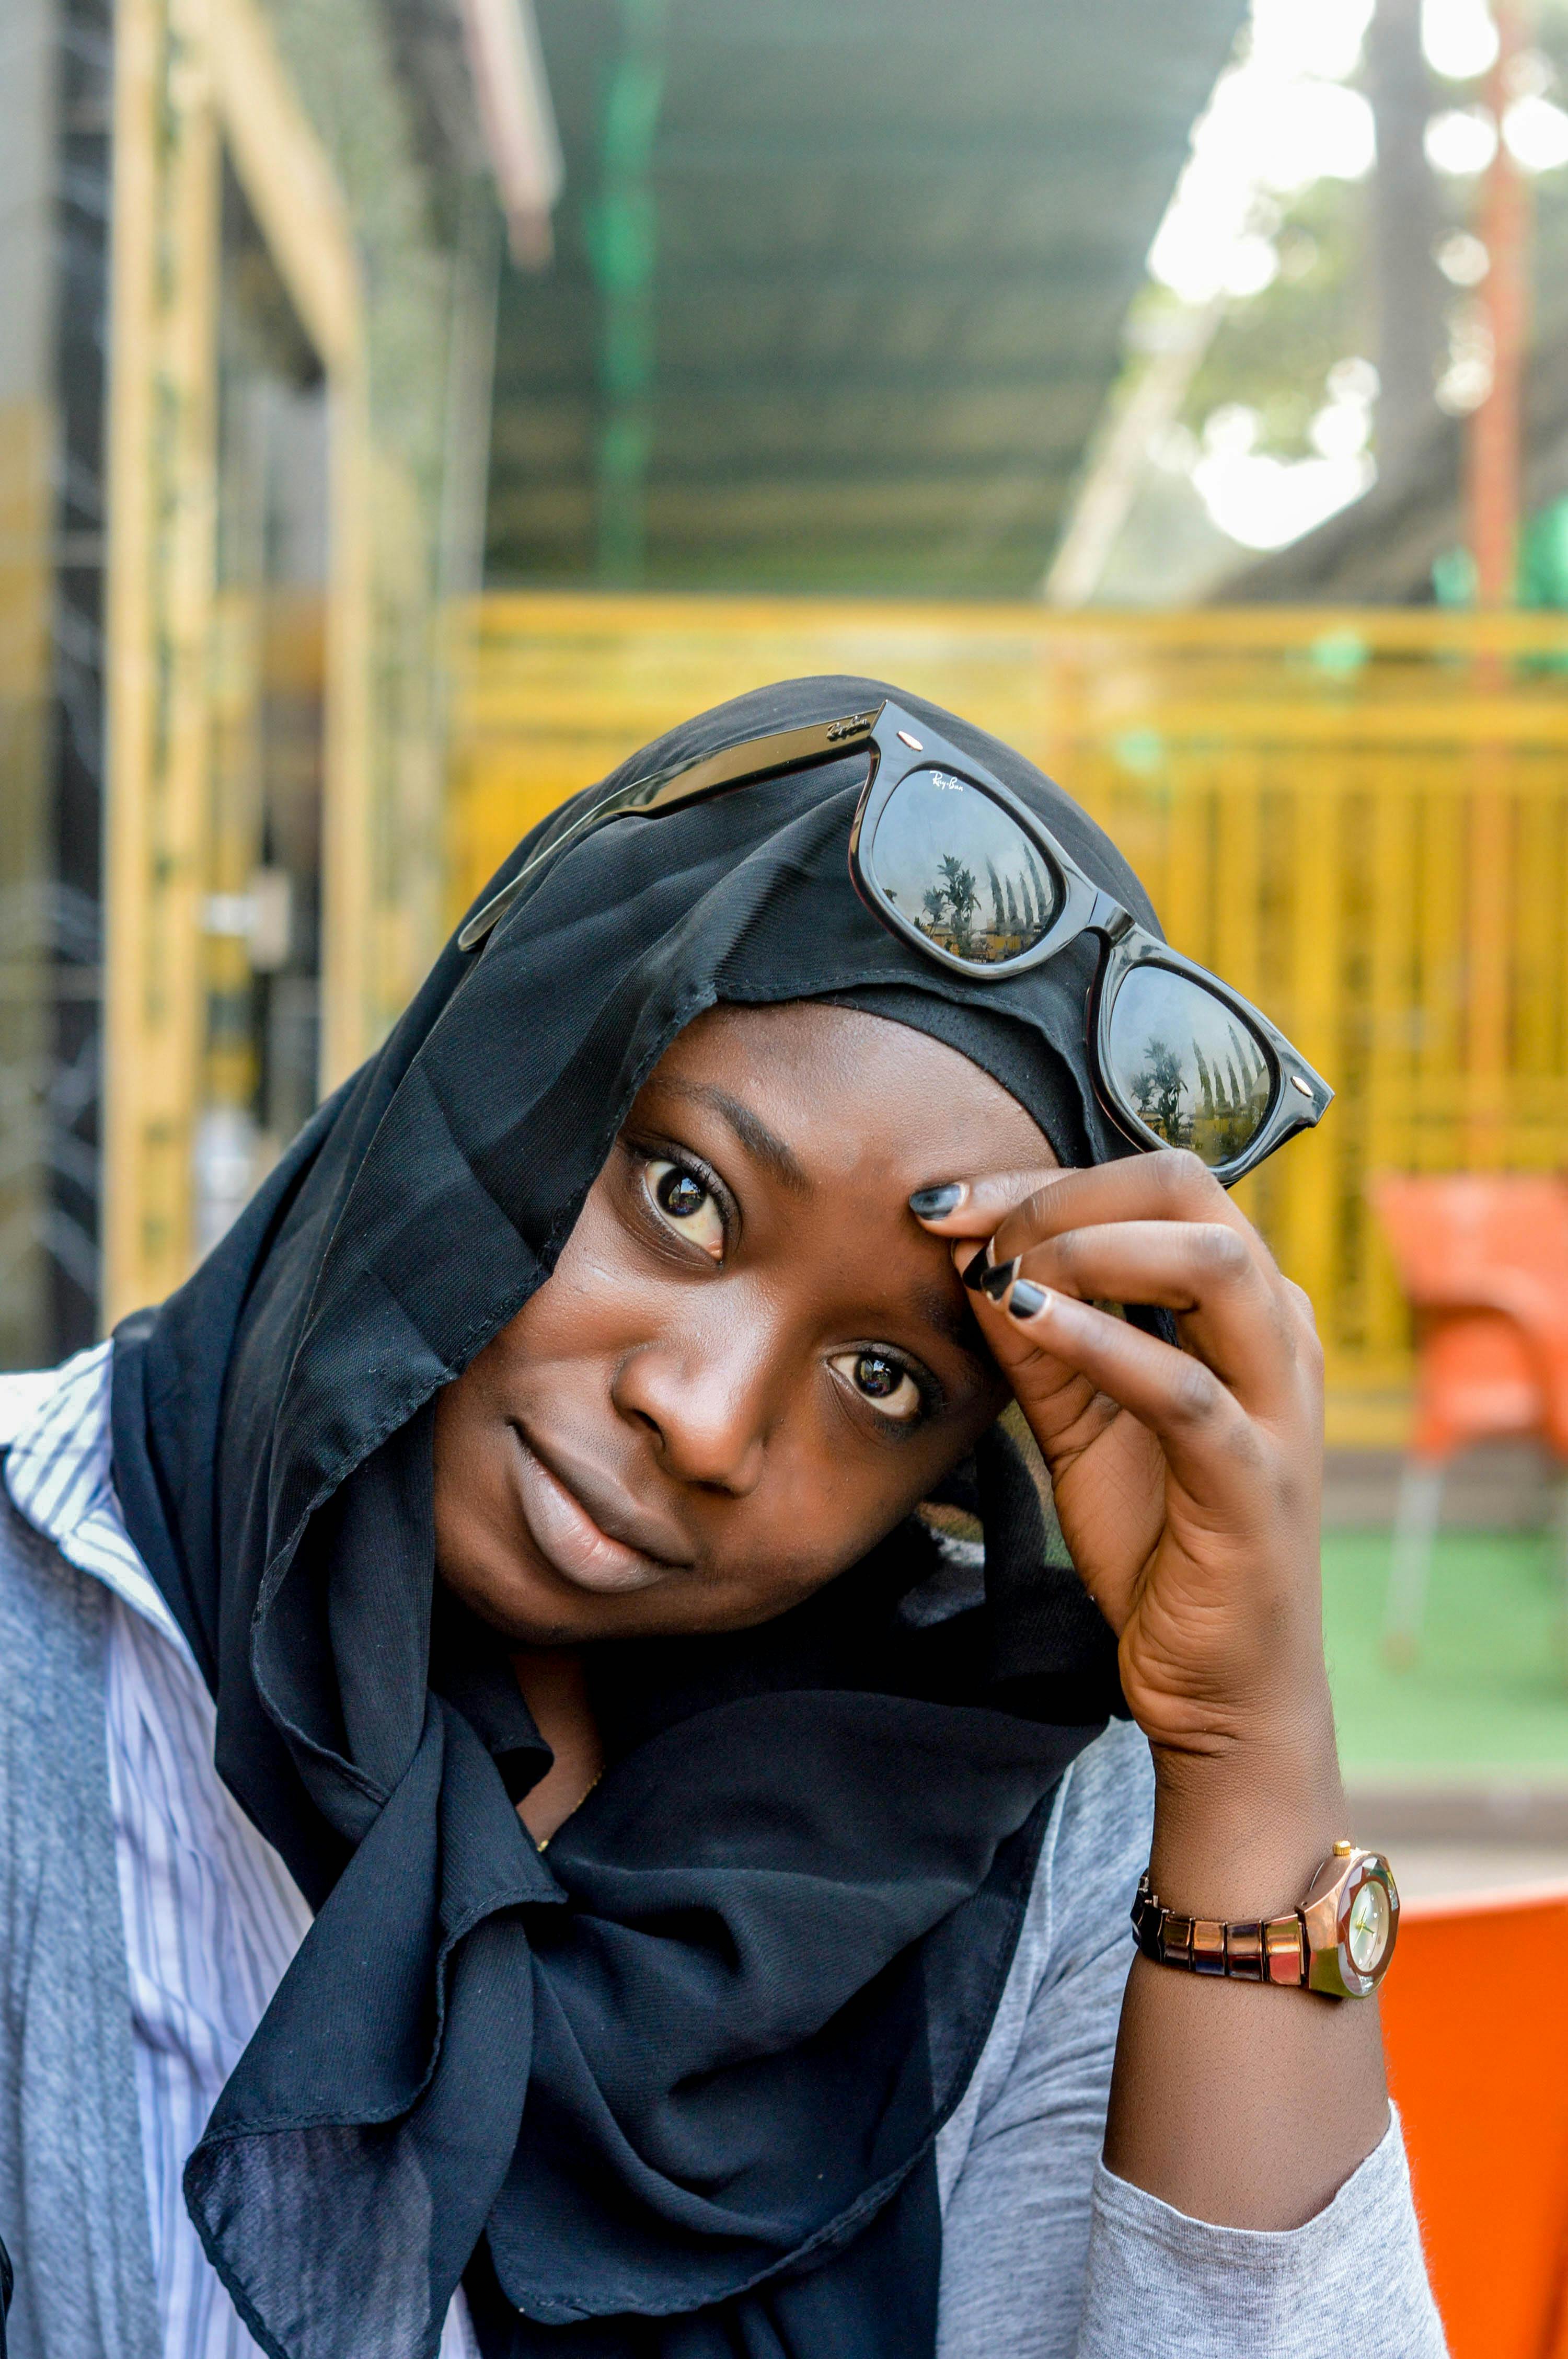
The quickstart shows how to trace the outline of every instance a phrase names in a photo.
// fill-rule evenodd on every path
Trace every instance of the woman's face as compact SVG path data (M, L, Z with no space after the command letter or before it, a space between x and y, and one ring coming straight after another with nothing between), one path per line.
M547 1283L438 1400L435 1445L436 1543L441 1576L479 1614L520 1647L740 1628L777 1615L855 1561L964 1457L1006 1398L944 1244L924 1233L907 1207L912 1191L953 1178L1053 1165L1054 1158L1035 1125L1000 1084L947 1046L897 1024L831 1006L712 1010L676 1039L642 1091Z

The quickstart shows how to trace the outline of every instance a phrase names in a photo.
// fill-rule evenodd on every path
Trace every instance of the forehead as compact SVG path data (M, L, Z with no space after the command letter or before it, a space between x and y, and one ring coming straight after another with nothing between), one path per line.
M906 1193L935 1180L1054 1164L1055 1158L1037 1124L999 1082L946 1043L895 1021L820 1003L802 1002L752 1008L724 1006L708 1011L677 1038L655 1069L644 1093L687 1099L716 1111L733 1129L735 1106L758 1118L818 1182L853 1171L864 1183L873 1170Z

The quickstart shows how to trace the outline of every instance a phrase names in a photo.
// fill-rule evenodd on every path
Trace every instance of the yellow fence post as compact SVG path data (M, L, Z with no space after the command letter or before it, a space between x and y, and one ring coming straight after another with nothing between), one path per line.
M217 346L221 173L226 154L330 383L331 452L324 809L323 1085L331 1087L373 1045L388 1015L378 955L377 897L383 887L374 823L372 648L374 628L370 434L360 272L352 230L325 152L300 108L257 0L120 0L116 34L108 606L110 771L106 851L104 1315L107 1322L177 1287L193 1262L193 1150L203 1040L207 806L213 770Z
M122 0L116 32L108 593L110 777L106 849L104 1311L108 1321L179 1283L189 1264L192 1143L201 1008L201 920L207 708L205 673L213 573L216 294L219 157L199 0Z

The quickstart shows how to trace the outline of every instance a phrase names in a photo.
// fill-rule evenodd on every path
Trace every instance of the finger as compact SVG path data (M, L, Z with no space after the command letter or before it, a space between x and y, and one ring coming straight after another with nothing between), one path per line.
M1062 1368L1069 1368L1154 1434L1173 1474L1197 1506L1218 1510L1234 1506L1238 1492L1252 1489L1262 1453L1262 1439L1232 1391L1204 1362L1147 1335L1104 1310L1025 1279L1018 1279L1000 1304L987 1303L978 1315L1027 1418L1036 1381L1044 1380L1049 1391L1060 1386Z
M1012 1338L1012 1330L1007 1320L987 1316L992 1309L1000 1311L1002 1295L1018 1273L1015 1266L1010 1266L1005 1277L1000 1278L995 1295L989 1299L979 1289L982 1281L972 1275L967 1281L976 1291L975 1311L994 1357L996 1339L1016 1359L1021 1347ZM1068 1415L1085 1407L1093 1392L1075 1368L1065 1364L1054 1364L1049 1371L1040 1352L1035 1351L1033 1378L1037 1398L1052 1389L1067 1390L1083 1397L1068 1404ZM962 1277L967 1268L973 1270L973 1240L953 1240L951 1249L955 1270Z
M980 1292L996 1300L1017 1277L1082 1300L1137 1301L1175 1312L1184 1346L1195 1351L1253 1414L1270 1416L1293 1404L1299 1394L1298 1315L1281 1279L1260 1266L1243 1234L1222 1223L1142 1221L1067 1231L998 1265L980 1283Z
M1022 1249L1022 1231L1040 1237L1075 1227L1129 1219L1219 1220L1254 1241L1256 1253L1272 1265L1262 1241L1199 1158L1184 1150L1162 1149L1090 1167L1018 1169L938 1183L917 1191L910 1200L912 1212L932 1232L948 1236L995 1237L994 1261Z
M1201 1223L1225 1226L1242 1238L1260 1266L1273 1274L1276 1266L1262 1239L1199 1158L1186 1151L1167 1149L1060 1174L1052 1186L1040 1188L1013 1206L999 1222L991 1241L991 1261L998 1264L1066 1231L1124 1222Z
M1038 1167L935 1184L914 1192L908 1201L912 1212L930 1233L947 1237L989 1238L1006 1213L1065 1174L1058 1169Z

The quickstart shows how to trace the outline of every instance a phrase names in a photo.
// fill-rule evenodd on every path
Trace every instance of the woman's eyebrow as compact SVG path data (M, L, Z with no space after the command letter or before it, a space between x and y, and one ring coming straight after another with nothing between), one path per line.
M915 1291L914 1307L927 1324L946 1340L989 1369L996 1366L966 1296L960 1302L941 1288L922 1287Z
M664 1084L676 1094L705 1104L719 1114L748 1151L767 1167L783 1186L797 1194L808 1194L812 1189L809 1176L791 1150L753 1111L716 1085L687 1082L670 1076Z

